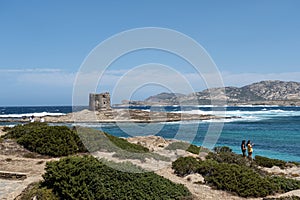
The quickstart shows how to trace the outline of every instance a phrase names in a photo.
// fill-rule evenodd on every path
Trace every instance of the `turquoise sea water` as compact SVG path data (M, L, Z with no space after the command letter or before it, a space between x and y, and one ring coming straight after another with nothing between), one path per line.
M242 107L222 107L218 109L221 111L226 111L226 113L220 112L219 114L226 116L234 117L234 118L222 120L198 121L171 122L161 123L138 123L140 124L128 123L123 124L108 123L96 124L84 123L79 125L86 126L105 131L113 135L124 137L154 135L161 136L165 138L185 140L194 144L207 146L207 140L216 139L216 143L209 143L210 148L212 144L217 146L224 145L231 147L236 153L240 153L240 145L242 140L251 140L254 144L254 155L260 155L290 161L295 161L300 162L300 107L258 106L244 106ZM64 114L72 111L71 107L65 106L63 107L0 107L0 118L30 116L33 114L37 116ZM218 114L218 112L213 112L213 107L190 106L186 107L170 106L165 107L134 107L131 109L137 109L159 111L163 111L189 113L212 114ZM219 133L213 126L218 126L222 125L223 127ZM0 123L0 125L11 125L8 123ZM75 124L65 124L70 126Z

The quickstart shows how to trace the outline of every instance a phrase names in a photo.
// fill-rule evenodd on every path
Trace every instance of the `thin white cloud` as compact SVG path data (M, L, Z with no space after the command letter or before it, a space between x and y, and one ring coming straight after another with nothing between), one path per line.
M45 68L30 68L24 69L18 68L20 69L0 69L0 73L53 73L62 72L62 70L61 69Z
M21 84L29 84L36 85L36 87L41 86L46 86L59 87L68 87L72 88L73 83L74 81L75 75L74 73L58 72L53 72L47 73L43 72L45 73L28 73L22 74L17 77L17 82Z
M81 104L87 104L87 94L94 91L89 88L98 88L97 92L109 91L109 92L113 93L117 86L120 92L116 95L118 99L115 99L114 103L117 103L124 99L128 93L133 94L132 88L138 88L139 96L143 95L145 98L157 91L157 93L168 90L169 91L187 94L191 92L190 88L186 87L186 84L190 84L193 91L201 91L210 87L214 87L214 85L206 86L206 80L202 77L205 77L213 80L214 75L205 74L205 76L195 73L171 73L167 70L163 70L148 68L145 69L128 73L128 70L107 70L101 78L98 72L83 74L80 76L83 84L79 86L83 88L83 100ZM20 88L30 86L31 90L40 89L45 86L50 90L68 90L73 91L74 87L74 80L76 80L76 73L72 72L67 72L60 69L33 68L29 69L0 69L0 83L3 87L7 84L13 85ZM242 73L222 72L221 74L225 86L234 86L239 87L264 80L271 80L294 81L300 82L300 72L274 73L267 73L263 74L259 73ZM145 87L149 83L154 87ZM142 81L146 81L145 85ZM161 84L161 88L157 86ZM94 82L90 80L95 80Z

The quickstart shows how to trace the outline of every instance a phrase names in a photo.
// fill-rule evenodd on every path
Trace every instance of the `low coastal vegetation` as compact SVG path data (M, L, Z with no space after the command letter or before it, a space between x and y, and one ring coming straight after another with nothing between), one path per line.
M199 154L201 152L199 151L204 152L209 152L210 150L206 148L197 146L186 142L180 141L175 141L177 142L173 142L168 145L165 149L168 150L176 150L178 149L185 150L191 153L195 154Z
M43 175L44 181L39 184L34 186L34 190L29 190L22 195L23 196L22 200L28 200L38 195L42 197L51 196L48 198L53 200L60 199L72 200L79 199L163 199L188 199L191 195L187 188L182 185L174 183L152 172L145 172L140 168L128 163L123 163L113 164L119 168L117 169L110 167L112 163L106 163L110 161L99 160L91 156L75 157L74 156L61 159L60 161L54 161L46 163L46 173ZM129 168L136 173L122 172L122 168L127 170Z
M255 162L251 162L239 155L235 154L227 147L219 147L214 149L217 152L211 152L206 156L206 160L203 161L192 157L181 157L172 163L172 167L177 175L182 177L192 173L198 173L202 175L206 183L217 189L228 191L242 197L264 197L276 193L284 193L293 190L300 189L300 181L279 176L271 176L266 174L259 170ZM273 163L277 165L277 161Z
M72 155L78 153L84 153L88 151L92 153L98 151L114 152L113 156L122 159L137 159L143 161L147 158L152 158L158 160L170 161L170 158L149 152L149 149L138 144L133 144L122 138L116 137L98 130L81 127L74 127L71 129L65 126L50 126L45 123L36 122L22 125L18 125L12 128L6 127L5 130L8 133L2 137L16 140L17 143L29 150L38 154L56 157Z
M287 162L281 160L275 159L273 159L257 155L256 157L255 155L255 162L259 165L265 167L272 168L270 167L276 166L280 167L282 169L286 166Z
M24 125L19 125L12 128L5 128L7 134L1 137L5 139L12 139L32 152L55 157L70 156L56 161L47 162L42 182L30 185L23 193L21 199L28 200L33 198L54 200L63 199L183 199L192 199L191 194L186 187L172 182L152 172L147 172L129 162L117 163L105 160L99 160L91 156L79 156L78 153L94 152L101 151L114 153L113 156L123 159L138 159L143 162L147 159L170 161L170 158L149 151L149 149L138 144L129 143L127 140L113 136L98 130L80 127L69 128L65 126L50 126L45 123L32 123ZM295 165L298 163L288 163L284 161L258 156L252 161L232 152L229 147L215 147L212 153L207 149L179 141L170 143L165 149L170 150L182 149L197 154L207 152L205 160L193 157L181 157L172 163L172 167L176 175L183 177L195 173L201 174L204 178L205 183L216 189L224 190L242 197L264 197L278 193L283 193L293 190L300 189L300 181L279 176L271 175L260 169L264 167L270 167L277 166L284 169L289 164ZM290 197L294 200L298 197Z
M36 123L30 123L23 125L18 125L14 127L10 128L6 128L7 134L2 137L6 138L15 139L17 143L21 145L30 151L38 153L42 155L52 156L55 157L71 155L77 153L81 152L85 152L86 150L81 141L78 135L72 130L65 126L49 126L45 123L34 122Z
M136 159L144 162L147 159L151 159L166 161L170 161L170 158L149 151L149 149L141 145L131 143L126 140L122 138L116 137L107 133L102 132L98 130L82 127L76 127L77 132L86 148L92 153L97 151L101 151L114 152L113 156L122 159Z
M149 152L149 149L140 145L136 144L129 143L128 141L122 138L116 137L98 130L82 127L75 127L76 131L80 137L83 143L89 151L90 152L94 152L98 151L105 150L109 152L115 152L121 149L125 151L126 151L134 153L145 153Z

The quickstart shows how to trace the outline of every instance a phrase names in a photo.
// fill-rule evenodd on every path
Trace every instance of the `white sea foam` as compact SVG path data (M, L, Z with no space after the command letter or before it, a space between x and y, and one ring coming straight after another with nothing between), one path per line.
M54 116L58 116L67 115L64 113L53 113L45 112L42 112L38 113L32 113L16 114L4 114L0 115L0 118L17 118L28 117L32 116L37 117Z
M198 120L186 120L182 121L178 121L164 122L158 122L161 124L169 124L167 125L174 124L195 124L204 123L204 121Z
M75 126L79 126L93 128L109 127L114 127L117 125L113 123L74 123L70 125Z
M300 116L300 111L286 110L277 109L273 109L267 110L269 109L263 109L255 111L240 110L218 111L206 111L195 109L194 110L184 111L175 111L174 113L198 114L202 114L213 115L224 117L231 117L233 118L205 120L208 121L215 121L213 122L220 121L224 122L243 121L256 121L265 119L269 119L275 117L296 116Z

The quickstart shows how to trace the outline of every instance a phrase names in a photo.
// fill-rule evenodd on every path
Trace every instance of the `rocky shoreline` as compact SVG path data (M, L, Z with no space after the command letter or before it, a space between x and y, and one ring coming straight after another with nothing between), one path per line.
M232 118L230 117L222 117L213 115L193 114L189 114L166 112L153 112L141 110L129 109L112 109L97 111L91 111L86 109L81 111L75 112L60 116L47 116L43 117L43 121L50 123L111 123L144 123L167 122L181 121L198 120L223 119ZM1 119L0 122L28 122L28 119L18 118L12 118L8 119ZM35 120L40 121L40 118Z

